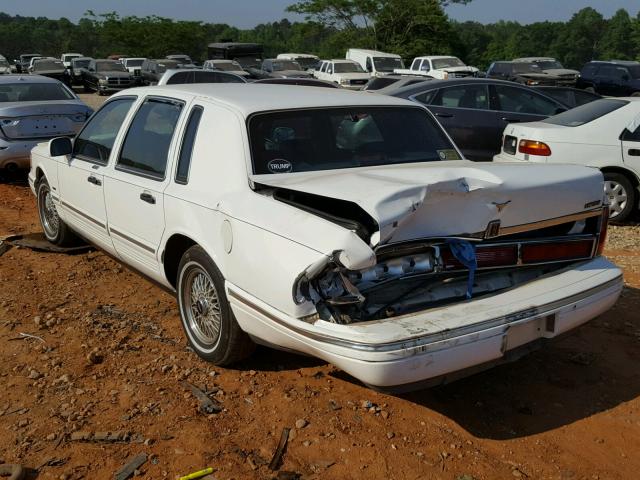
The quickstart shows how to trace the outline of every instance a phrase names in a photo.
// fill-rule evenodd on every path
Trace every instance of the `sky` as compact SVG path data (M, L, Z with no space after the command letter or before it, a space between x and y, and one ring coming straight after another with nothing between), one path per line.
M295 16L286 13L285 8L295 0L97 0L0 0L0 11L13 15L17 14L25 16L42 16L53 18L65 17L75 22L88 10L92 10L96 13L115 11L121 15L135 15L140 16L155 15L177 19L192 20L199 20L211 23L226 23L242 28L250 28L260 23L278 20L285 17L295 20ZM567 20L577 11L587 6L593 7L609 18L618 8L626 8L634 17L640 9L640 1L636 0L473 0L469 5L454 5L447 8L447 13L451 18L462 21L471 20L489 23L499 20L513 20L525 23L548 20L561 21Z

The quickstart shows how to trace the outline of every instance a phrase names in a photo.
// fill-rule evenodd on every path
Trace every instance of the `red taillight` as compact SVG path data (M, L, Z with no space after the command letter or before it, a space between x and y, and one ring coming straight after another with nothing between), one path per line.
M607 205L603 210L600 222L599 234L598 243L596 255L602 255L605 247L607 236L610 211Z
M551 156L551 150L549 146L542 142L522 139L519 144L519 153L535 155L540 156Z
M477 247L476 251L476 256L478 268L486 268L517 265L517 245L507 245L503 246ZM449 250L442 250L442 258L445 270L462 269L463 265L457 260Z
M523 264L532 264L550 262L574 260L591 257L593 250L593 240L581 240L577 241L571 241L522 245L521 254L521 259Z

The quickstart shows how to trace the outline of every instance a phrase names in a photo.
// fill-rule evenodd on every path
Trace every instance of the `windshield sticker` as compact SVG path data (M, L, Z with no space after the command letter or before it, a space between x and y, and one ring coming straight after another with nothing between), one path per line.
M438 150L437 152L441 160L461 160L461 158L457 151L453 149L447 149L443 150Z
M274 159L268 162L267 166L269 171L272 173L288 173L292 171L292 165L287 159L281 159L277 158L279 159Z

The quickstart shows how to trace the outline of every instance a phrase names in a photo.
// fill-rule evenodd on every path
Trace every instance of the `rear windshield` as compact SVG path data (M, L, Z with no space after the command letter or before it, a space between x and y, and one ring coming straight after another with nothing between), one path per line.
M55 60L39 60L34 63L34 70L36 71L41 70L39 71L50 70L64 70L64 65L61 61Z
M298 64L303 68L305 69L309 69L316 68L319 62L319 60L315 58L311 57L299 57L295 59Z
M462 67L466 65L459 59L455 57L448 57L450 58L438 59L432 59L433 69L440 69L452 67Z
M131 60L127 60L126 62L126 66L129 67L140 67L144 61L144 59L135 59Z
M177 61L171 60L162 60L157 64L157 68L156 69L157 73L162 73L166 72L167 69L175 69L179 68L179 64Z
M629 103L629 101L609 99L600 99L575 108L542 121L545 123L570 127L576 127L586 124L623 107Z
M88 59L86 60L72 60L72 66L76 68L87 68L90 62L90 60Z
M289 60L280 60L272 62L273 70L276 71L282 71L289 70L298 71L303 70L301 66L297 61Z
M36 101L63 100L70 100L75 98L63 85L56 83L17 83L15 84L4 84L0 85L0 102L13 102Z
M454 147L434 120L421 108L401 107L347 107L339 108L262 113L252 116L248 122L254 174L270 174L341 169L359 167L461 159Z
M560 62L556 61L550 61L544 60L546 61L538 61L534 63L539 66L542 70L560 69L564 69L563 65Z
M242 66L237 62L233 61L228 61L230 62L218 62L211 64L212 68L224 71L240 71L242 70Z
M537 64L529 63L524 63L514 62L513 65L513 71L516 73L536 73L543 74L542 69Z
M383 72L392 72L396 69L400 69L404 68L403 62L400 58L390 57L374 57L373 61L377 70Z
M360 65L356 63L346 62L339 62L334 64L334 73L365 73L364 69Z
M115 61L111 61L107 60L108 61L102 61L96 62L96 72L114 71L123 72L127 72L126 68L119 62Z

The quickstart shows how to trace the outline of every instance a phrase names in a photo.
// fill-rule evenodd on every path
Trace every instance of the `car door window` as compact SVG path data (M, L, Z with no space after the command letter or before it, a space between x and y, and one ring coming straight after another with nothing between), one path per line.
M431 102L431 106L437 106L453 108L462 108L488 110L489 104L488 89L486 85L460 85L441 89Z
M625 141L636 142L640 142L640 126L638 126L633 132L628 129L625 129L622 136L622 140Z
M421 71L425 71L426 72L430 71L430 65L429 60L424 60L422 63L421 67Z
M325 73L332 74L333 74L333 64L329 64L327 68L327 72Z
M126 116L135 100L135 96L116 99L108 102L92 117L74 141L73 157L83 160L104 165L108 163L109 157L116 137Z
M116 168L155 179L162 180L165 175L169 149L176 125L183 106L182 102L166 99L150 98L145 100L137 112L128 131L122 147Z
M199 125L203 112L203 107L199 106L195 106L191 111L185 132L183 138L180 151L175 179L176 183L187 184L194 144Z
M430 105L432 100L433 100L436 95L438 91L439 90L431 90L415 95L413 98L417 101L425 105Z
M560 106L552 101L538 94L532 90L521 88L502 85L496 85L494 86L499 104L500 111L537 115L550 116L560 112Z

